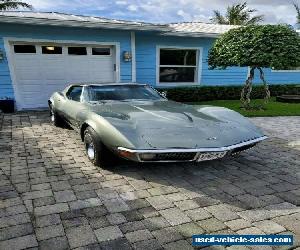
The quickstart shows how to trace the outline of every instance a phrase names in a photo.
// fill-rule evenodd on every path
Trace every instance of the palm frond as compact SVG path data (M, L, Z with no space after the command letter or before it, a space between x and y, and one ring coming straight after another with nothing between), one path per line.
M300 24L300 8L298 4L294 3L293 4L296 10L297 14L297 24Z
M19 9L20 8L33 9L32 5L28 4L24 2L21 2L17 0L1 0L0 3L0 10L4 11L7 10Z
M244 3L233 4L235 5L228 6L226 11L225 18L226 19L228 24L235 25L245 25L256 24L262 21L263 19L263 15L251 16L258 10L254 9L248 9L247 2L242 2Z
M210 20L214 23L219 24L228 24L228 23L225 18L219 11L215 10L213 11L214 15Z
M264 20L264 16L262 15L256 15L258 16L254 16L249 19L245 24L246 25L252 25L262 22Z

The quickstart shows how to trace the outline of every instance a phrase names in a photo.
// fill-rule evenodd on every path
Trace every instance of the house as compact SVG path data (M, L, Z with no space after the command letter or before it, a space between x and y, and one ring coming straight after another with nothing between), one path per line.
M147 83L157 87L166 87L199 85L239 85L243 83L247 75L248 69L235 67L224 70L209 70L207 62L208 51L217 36L236 26L199 23L188 23L156 24L108 19L97 17L93 17L55 13L19 12L0 12L0 98L14 98L18 110L46 107L48 98L54 91L61 90L70 83L83 82L132 82ZM300 70L278 71L268 69L266 73L267 80L273 84L298 83L300 78Z

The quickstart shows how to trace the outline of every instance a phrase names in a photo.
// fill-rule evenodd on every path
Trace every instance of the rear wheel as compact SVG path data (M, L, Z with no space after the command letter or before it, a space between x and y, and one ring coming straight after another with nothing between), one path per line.
M50 118L53 125L57 127L64 127L64 122L62 118L53 110L53 107L51 103L50 105Z
M95 130L90 127L89 127L85 130L84 135L84 142L86 153L88 158L94 165L99 166L105 168L112 167L116 164L117 156L113 155L101 142Z

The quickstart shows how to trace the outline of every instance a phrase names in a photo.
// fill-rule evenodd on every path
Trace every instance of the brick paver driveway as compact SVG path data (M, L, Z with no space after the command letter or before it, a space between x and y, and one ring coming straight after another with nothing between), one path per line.
M0 116L0 249L19 249L23 248L60 249L76 248L81 249L191 249L191 235L203 233L237 233L241 234L264 233L293 233L299 241L300 235L300 137L300 117L284 118L258 118L254 120L257 124L261 124L272 137L253 150L242 154L239 158L231 158L221 161L207 162L199 164L180 164L149 166L121 166L110 171L95 167L87 161L79 136L72 130L56 128L49 124L48 112L31 112Z

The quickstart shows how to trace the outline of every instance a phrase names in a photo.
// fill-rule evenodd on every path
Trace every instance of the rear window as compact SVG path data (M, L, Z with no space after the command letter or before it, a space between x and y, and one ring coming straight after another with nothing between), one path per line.
M36 49L35 45L14 45L14 52L17 53L36 53Z
M68 99L79 102L80 100L80 98L82 90L82 86L76 86L72 87L68 92L67 95Z

